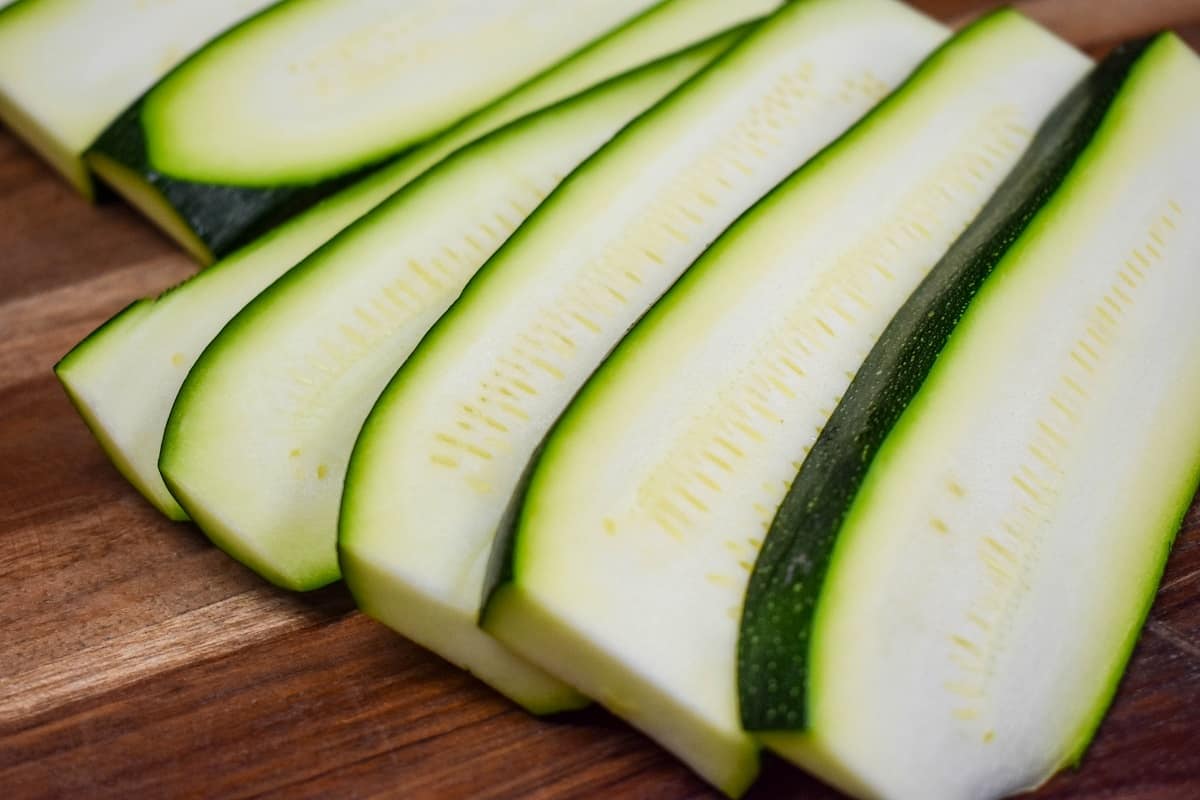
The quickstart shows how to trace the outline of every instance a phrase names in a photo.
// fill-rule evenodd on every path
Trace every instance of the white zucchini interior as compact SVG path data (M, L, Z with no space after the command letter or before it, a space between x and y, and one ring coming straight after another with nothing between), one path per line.
M241 20L271 4L274 0L40 0L9 9L0 19L0 117L84 194L90 197L93 187L80 155L120 113L192 51Z
M738 786L750 739L741 729L737 705L735 652L743 595L762 539L807 450L893 314L973 218L1018 159L1034 129L1090 64L1084 56L1015 13L995 16L936 54L901 91L740 221L635 329L582 393L555 431L533 476L517 534L513 584L499 591L485 625L507 643L646 731L722 789Z
M504 130L447 161L357 223L253 301L231 321L194 366L177 399L164 438L160 467L172 493L216 542L270 579L290 588L313 588L337 578L336 533L342 478L359 427L387 381L479 267L570 170L632 118L708 62L727 42L717 42L661 63Z
M173 520L187 517L163 482L158 469L160 446L169 412L186 375L203 350L237 312L276 279L353 222L453 152L515 120L565 100L587 88L695 44L744 19L747 8L718 5L718 0L671 0L442 135L393 162L272 231L157 299L139 301L75 348L55 369L77 408L123 475L154 505ZM93 167L110 181L123 183L127 198L143 198L141 206L203 260L206 249L151 187L113 162L93 154ZM746 4L750 11L763 11L769 3Z
M1167 551L1200 476L1200 317L1193 306L1200 288L1200 164L1193 155L1200 136L1200 61L1175 39L1161 39L1137 67L1101 130L1064 185L984 286L921 391L879 452L840 535L814 624L809 734L768 737L770 745L822 774L851 774L868 794L899 798L999 797L1033 787L1081 756L1113 694L1161 574Z
M309 183L359 168L427 138L502 95L654 4L655 0L575 0L569 3L546 3L541 0L426 0L398 3L393 0L308 0L280 5L207 48L148 94L142 114L149 160L160 172L179 179L244 186Z

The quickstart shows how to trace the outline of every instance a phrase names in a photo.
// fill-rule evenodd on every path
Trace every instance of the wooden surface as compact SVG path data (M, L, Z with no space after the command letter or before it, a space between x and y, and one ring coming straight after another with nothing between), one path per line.
M6 132L0 131L0 787L3 797L146 797L283 795L305 797L709 797L712 791L656 746L603 712L590 711L551 721L535 720L466 675L358 614L340 585L303 598L275 591L207 544L193 527L165 522L121 480L71 409L50 371L53 362L103 320L135 298L162 290L193 272L190 261L127 209L115 204L89 208ZM1200 798L1200 507L1193 507L1176 546L1161 591L1118 698L1081 770L1055 779L1038 797ZM1200 4L1194 0L1034 0L1026 7L1094 50L1166 18L1183 23L1188 41L1200 44ZM795 769L770 759L753 797L830 797L834 794ZM927 0L918 4L950 20L988 3Z

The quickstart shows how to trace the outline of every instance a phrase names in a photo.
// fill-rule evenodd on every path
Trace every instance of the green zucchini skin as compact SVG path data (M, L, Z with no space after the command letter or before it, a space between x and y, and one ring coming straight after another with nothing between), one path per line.
M1040 130L1022 159L975 221L925 279L891 323L865 361L813 447L775 517L753 570L744 605L738 648L739 699L743 724L750 731L802 730L807 726L808 659L813 619L839 531L879 448L924 382L977 292L1038 212L1054 194L1098 131L1126 80L1153 40L1145 39L1120 46L1064 99Z
M309 186L282 186L270 188L240 187L180 180L160 173L150 164L142 121L142 105L141 101L127 110L106 130L89 150L87 155L105 157L131 171L160 196L163 203L175 212L203 247L204 251L194 254L206 263L230 254L285 221L374 171L373 166Z
M418 139L405 138L381 152L334 171L308 178L245 183L178 174L155 165L154 147L162 147L164 136L155 136L154 111L162 112L162 92L206 55L272 15L286 16L293 11L292 0L281 0L240 23L182 62L107 128L88 149L84 157L91 170L127 198L204 265L223 258L332 195L396 164L428 143L498 105L595 46L618 35L681 0L644 0L635 15L620 20L612 29L595 31L574 51L560 52L559 60L487 100L480 107L464 107L460 117Z

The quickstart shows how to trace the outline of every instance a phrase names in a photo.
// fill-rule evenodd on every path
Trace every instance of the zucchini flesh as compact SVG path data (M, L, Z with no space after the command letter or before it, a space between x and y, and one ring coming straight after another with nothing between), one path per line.
M996 200L900 312L868 359L801 470L761 552L748 595L740 643L740 676L744 723L784 756L861 795L900 797L1001 797L1033 787L1082 756L1111 698L1154 594L1172 538L1200 479L1200 361L1200 320L1191 304L1200 288L1200 229L1190 217L1200 205L1200 166L1193 156L1200 137L1200 61L1173 35L1118 51L1066 100Z
M93 195L92 181L81 159L82 153L123 110L192 51L237 22L265 8L276 0L195 0L147 3L142 0L40 0L12 6L0 18L0 119L25 140L85 196Z
M398 5L392 0L309 0L282 4L211 44L154 88L143 101L142 120L149 163L169 176L192 181L267 188L283 184L307 184L352 172L431 136L538 74L598 36L652 6L656 0L577 0L569 4L547 4L538 0L438 0Z
M382 161L427 138L500 97L625 20L662 0L587 0L582 4L537 6L532 0L440 0L398 5L390 0L288 0L217 40L171 74L111 126L89 151L88 163L95 172L204 263L228 253L333 192L370 173ZM489 64L497 47L514 50L501 36L505 31L537 44L520 50L520 57L501 57L502 69ZM557 28L554 37L535 34L543 25ZM429 103L430 90L441 97Z
M162 436L170 410L182 382L205 346L241 308L279 277L337 233L456 150L521 117L553 105L593 85L677 51L719 32L749 11L769 9L774 3L743 3L734 9L724 0L669 0L628 26L602 40L476 116L340 192L158 298L136 302L80 343L55 368L74 404L118 469L150 502L172 519L186 519L186 514L164 485L157 467Z
M339 578L336 547L338 505L345 464L361 424L386 382L480 266L562 177L631 119L701 68L744 32L736 32L619 78L564 104L521 120L455 154L351 227L262 293L226 325L193 366L177 397L164 433L159 469L174 496L217 544L277 584L299 590L316 588Z
M649 11L423 145L378 168L366 169L352 176L308 186L281 186L259 189L178 180L161 173L147 159L140 104L128 110L87 153L88 165L104 180L200 261L206 264L229 253L349 182L351 187L335 194L334 206L346 203L348 197L374 198L373 205L452 152L500 126L640 64L645 64L770 11L780 0L753 0L733 6L721 0L664 0ZM347 206L360 209L344 225L370 208L352 201Z
M576 390L621 336L729 222L858 116L944 37L944 29L897 3L838 0L789 4L698 77L637 121L567 180L476 277L398 373L365 423L348 470L340 526L341 559L350 581L404 612L401 624L417 629L425 619L455 615L465 626L478 617L493 536L532 450Z
M488 604L483 627L517 651L628 719L729 794L738 793L754 770L755 742L742 730L737 705L736 647L742 600L754 555L802 457L891 316L970 222L1018 159L1032 132L1090 65L1087 58L1011 10L991 15L960 34L930 58L899 90L735 224L633 330L585 387L552 432L530 476L500 584Z

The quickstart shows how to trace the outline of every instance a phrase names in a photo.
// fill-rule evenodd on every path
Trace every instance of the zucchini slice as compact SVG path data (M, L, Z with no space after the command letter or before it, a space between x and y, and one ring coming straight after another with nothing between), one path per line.
M168 76L106 131L89 153L89 164L97 173L202 261L226 254L323 197L370 172L383 161L445 129L661 0L577 0L571 3L546 3L539 0L425 0L400 4L391 0L287 0L210 44Z
M564 175L635 117L718 55L745 31L736 31L604 85L562 105L523 119L458 152L362 219L262 293L226 325L193 366L176 399L164 435L159 468L173 495L217 544L273 582L295 590L314 589L339 578L336 547L338 506L345 465L364 418L391 376L476 271Z
M724 0L670 0L458 126L335 195L158 298L136 302L81 342L56 367L56 372L78 410L119 470L150 502L172 519L186 519L186 514L170 494L160 476L157 464L166 419L184 378L204 348L241 308L279 277L329 239L451 153L505 125L630 70L686 48L743 20L747 10L769 11L778 2L744 2L733 8Z
M1173 35L1118 50L1063 103L994 201L921 286L882 335L809 455L770 530L751 579L740 640L739 677L743 721L773 749L855 794L901 798L1000 797L1034 787L1064 766L1079 762L1109 703L1153 597L1174 534L1200 479L1200 318L1193 305L1200 290L1200 162L1200 61Z
M271 4L276 0L184 0L150 3L143 0L39 0L11 5L0 14L0 118L88 198L94 193L91 179L82 161L82 154L119 114L188 54L234 24Z
M474 279L456 305L437 324L379 399L360 436L347 474L339 541L346 580L360 603L398 629L442 651L475 629L494 533L535 446L567 402L624 332L735 217L858 117L945 37L944 29L900 4L877 0L818 0L787 5L699 76L634 123L566 181Z
M739 220L630 333L575 400L551 434L531 474L511 542L499 543L503 577L486 610L483 627L509 646L634 723L731 796L740 792L754 773L757 746L741 727L737 705L736 644L743 596L758 546L800 462L869 349L906 299L1000 185L1036 128L1090 65L1089 59L1012 10L988 16L952 39L871 114Z

